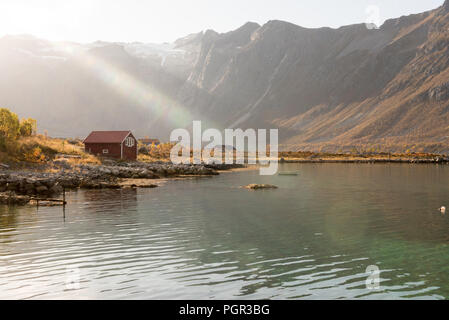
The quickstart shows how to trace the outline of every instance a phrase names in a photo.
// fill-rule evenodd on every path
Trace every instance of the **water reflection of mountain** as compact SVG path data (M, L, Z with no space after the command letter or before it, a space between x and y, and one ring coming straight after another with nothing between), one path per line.
M5 243L10 242L10 238L17 232L18 228L21 224L28 223L33 223L36 221L36 217L34 215L37 209L33 207L22 207L14 206L0 205L0 245Z
M128 189L110 190L91 190L82 192L81 200L89 204L93 208L98 209L102 209L99 211L112 213L116 212L120 212L136 208L137 204L137 189L127 188Z

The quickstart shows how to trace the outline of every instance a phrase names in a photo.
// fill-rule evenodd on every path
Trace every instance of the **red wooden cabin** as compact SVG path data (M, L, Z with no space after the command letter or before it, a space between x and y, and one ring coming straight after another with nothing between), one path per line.
M92 131L84 141L85 151L92 154L101 156L127 160L137 160L137 155L138 151L137 146L137 140L130 131Z

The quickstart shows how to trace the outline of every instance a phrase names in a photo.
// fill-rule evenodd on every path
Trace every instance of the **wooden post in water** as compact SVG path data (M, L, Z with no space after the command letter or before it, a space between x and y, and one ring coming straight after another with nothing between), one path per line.
M65 222L65 213L66 199L65 192L65 188L63 185L63 218Z

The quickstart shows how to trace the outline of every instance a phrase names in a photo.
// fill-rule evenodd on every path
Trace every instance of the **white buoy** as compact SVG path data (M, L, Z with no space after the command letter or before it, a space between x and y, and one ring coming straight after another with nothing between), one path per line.
M446 207L442 206L439 210L441 213L445 213L446 211Z

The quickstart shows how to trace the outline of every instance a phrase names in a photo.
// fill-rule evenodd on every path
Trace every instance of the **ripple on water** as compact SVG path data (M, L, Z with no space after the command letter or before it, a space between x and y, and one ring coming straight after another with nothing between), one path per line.
M223 175L213 179L167 182L163 188L148 190L80 191L66 194L69 202L64 220L61 208L0 208L0 298L23 299L105 299L349 299L439 299L449 297L448 254L449 218L433 210L443 203L448 192L449 168L423 165L410 170L408 166L389 166L303 165L287 166L283 170L300 170L302 174L294 179L275 177L261 177L251 171ZM277 192L248 193L234 187L249 182L274 184L280 187ZM367 268L376 264L381 270L381 289L371 291L366 288ZM72 275L79 283L79 288L71 289L69 280Z

